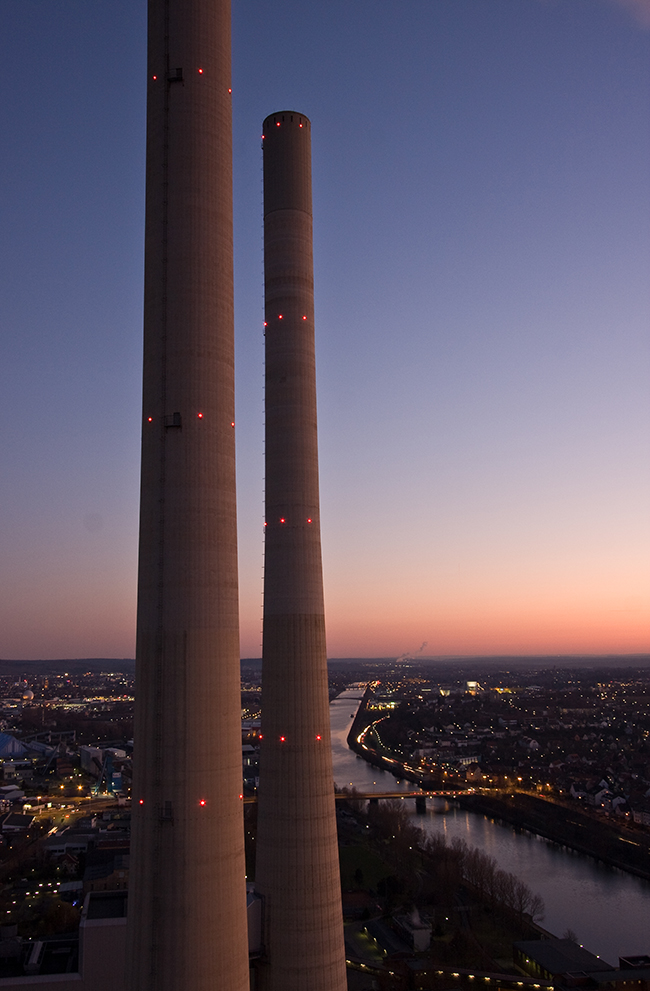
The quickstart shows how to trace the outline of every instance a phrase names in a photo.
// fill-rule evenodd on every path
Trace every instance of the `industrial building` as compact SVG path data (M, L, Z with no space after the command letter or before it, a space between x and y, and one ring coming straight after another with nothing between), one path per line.
M136 664L133 805L126 977L128 991L216 991L247 991L249 984L242 798L237 550L235 483L231 86L231 13L229 0L149 0L148 40L144 336L141 497Z
M265 958L255 974L262 991L344 991L347 987L331 750L320 531L314 321L311 170L311 123L305 115L288 111L271 115L263 123L264 189L265 360L265 486L266 496L262 695L263 700L256 872L256 887L265 900Z

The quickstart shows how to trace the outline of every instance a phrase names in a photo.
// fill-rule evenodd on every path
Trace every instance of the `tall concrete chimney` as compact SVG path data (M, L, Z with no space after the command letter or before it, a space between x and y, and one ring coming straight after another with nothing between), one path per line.
M230 5L229 0L149 0L144 340L144 391L136 678L135 773L133 787L133 835L128 917L127 985L130 991L245 991L249 987L243 830L235 490Z
M343 991L347 988L331 751L320 535L314 333L310 121L304 115L285 111L268 117L263 124L266 363L266 504L262 700L262 730L257 847L256 886L265 899L265 934L267 963L259 968L259 988L267 991Z

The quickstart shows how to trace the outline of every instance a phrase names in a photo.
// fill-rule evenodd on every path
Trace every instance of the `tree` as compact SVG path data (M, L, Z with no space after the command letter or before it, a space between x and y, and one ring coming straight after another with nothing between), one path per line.
M541 922L545 916L545 905L543 899L538 895L534 895L529 908L529 914L534 922ZM564 937L567 938L573 938L577 943L577 937L574 933L571 937ZM573 932L570 929L569 932Z

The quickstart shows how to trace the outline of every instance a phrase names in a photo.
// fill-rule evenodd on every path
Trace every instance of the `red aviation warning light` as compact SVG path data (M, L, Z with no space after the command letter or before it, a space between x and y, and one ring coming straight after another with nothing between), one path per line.
M311 518L307 518L307 523L310 524L312 523L312 519Z
M139 801L139 805L141 805L141 807L144 803L144 799L141 798Z
M204 799L200 799L199 802L199 806L203 807L206 806L206 800Z
M321 740L321 735L319 734L317 735L316 736L316 740L319 741Z
M280 122L276 122L276 126L278 127L282 126L280 124Z
M284 524L286 521L286 519L284 518L280 518L279 522L282 524Z
M305 321L307 320L307 316L305 315L304 314L302 318L304 322Z
M198 74L203 74L203 68L198 68Z
M149 423L153 422L153 417L150 416L147 418Z
M285 736L280 736L280 742L285 742L286 739Z
M202 412L198 412L197 414L197 418L202 419L204 415Z

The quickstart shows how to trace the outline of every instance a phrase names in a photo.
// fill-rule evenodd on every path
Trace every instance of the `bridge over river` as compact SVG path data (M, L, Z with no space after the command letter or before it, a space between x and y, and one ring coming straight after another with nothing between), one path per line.
M465 790L461 791L457 790L447 790L427 791L423 790L413 791L371 791L364 793L356 790L352 793L342 792L338 792L335 797L337 801L342 801L347 799L356 800L402 799L409 799L407 798L426 800L426 798L443 797L455 797L468 794Z
M468 794L466 790L461 791L457 790L415 791L386 791L382 792L374 791L363 793L356 790L352 793L343 791L335 794L335 801L358 800L367 800L374 802L383 799L414 799L417 805L422 802L422 808L426 808L426 798L451 798ZM253 796L245 796L243 800L244 804L253 804L257 802L257 795Z

